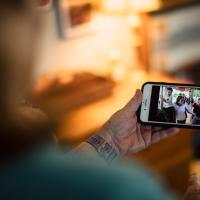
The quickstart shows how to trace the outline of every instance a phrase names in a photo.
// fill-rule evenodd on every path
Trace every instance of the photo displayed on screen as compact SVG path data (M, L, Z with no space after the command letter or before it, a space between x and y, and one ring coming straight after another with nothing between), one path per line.
M153 86L152 90L151 103L149 115L149 121L155 121L160 122L173 123L189 125L200 125L200 88L194 88L175 86Z

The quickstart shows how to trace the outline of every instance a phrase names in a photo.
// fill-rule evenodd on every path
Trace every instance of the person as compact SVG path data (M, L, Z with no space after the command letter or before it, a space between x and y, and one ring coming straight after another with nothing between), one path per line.
M185 101L188 105L190 109L192 109L195 101L194 100L193 95L193 91L191 88L188 93L189 93L189 96L187 97L185 97ZM187 115L187 121L186 122L190 124L191 124L193 119L193 115L192 115L188 113L184 113Z
M173 104L172 100L172 96L173 90L171 87L168 87L167 90L167 92L165 96L163 98L161 95L161 102L164 102L160 104L163 104L163 108L161 109L165 112L163 112L165 116L167 122L175 123L175 113Z
M175 102L174 106L176 113L176 122L179 123L185 124L186 123L186 119L187 117L186 112L190 113L190 114L194 115L193 111L190 109L188 105L185 101L184 97L182 96L178 96L176 100L176 104Z
M192 120L192 123L195 124L199 124L200 122L200 98L198 98L197 102L193 104L193 111L195 114L195 115Z
M136 113L142 101L142 94L140 90L137 90L133 98L124 107L114 114L96 134L78 146L73 152L69 153L53 145L54 139L49 121L47 117L40 109L33 107L28 107L21 103L19 96L27 96L31 85L31 69L36 48L37 40L37 36L39 32L40 23L37 6L34 5L36 1L20 0L9 0L5 1L0 1L0 11L1 15L0 22L0 90L0 174L0 199L70 199L99 199L120 200L124 199L159 200L164 200L175 199L174 195L161 186L161 184L155 180L155 175L137 162L130 164L124 164L117 162L107 166L107 161L110 162L114 160L118 157L126 155L127 153L140 151L146 148L150 145L170 136L177 134L178 130L177 128L164 129L141 125L137 120ZM195 175L184 198L187 200L192 199L197 200L200 188L199 181L199 177Z
M192 106L194 104L193 91L194 90L189 90L189 97L186 97L185 100L187 103L187 104Z

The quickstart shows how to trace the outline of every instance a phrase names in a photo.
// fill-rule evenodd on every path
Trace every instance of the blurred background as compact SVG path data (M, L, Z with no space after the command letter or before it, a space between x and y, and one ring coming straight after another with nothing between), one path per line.
M44 27L40 42L39 55L34 73L34 86L32 98L35 102L50 110L54 115L59 125L56 131L60 144L75 146L93 134L112 114L123 106L133 95L135 90L141 87L145 81L154 81L188 83L200 83L200 2L196 0L58 0L54 1L48 0L41 0L39 9L42 14ZM147 150L134 155L130 155L131 159L136 158L146 163L163 177L170 189L181 195L185 190L189 173L196 171L200 173L200 165L198 160L200 152L198 131L181 129L181 134L154 145Z

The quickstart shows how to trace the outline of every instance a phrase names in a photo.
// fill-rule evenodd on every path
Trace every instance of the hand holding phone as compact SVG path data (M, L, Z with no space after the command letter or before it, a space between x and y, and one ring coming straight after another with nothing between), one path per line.
M169 126L189 128L200 128L200 86L197 85L187 84L165 83L155 82L148 82L143 85L142 89L143 95L142 103L139 115L139 119L141 123L160 126Z
M103 138L111 144L121 156L131 153L137 152L145 149L152 144L157 142L170 136L177 134L179 130L176 128L167 128L163 129L162 127L154 127L147 125L140 124L137 117L137 112L142 102L142 92L139 90L137 90L133 98L121 109L114 114L105 124L100 130L97 134Z

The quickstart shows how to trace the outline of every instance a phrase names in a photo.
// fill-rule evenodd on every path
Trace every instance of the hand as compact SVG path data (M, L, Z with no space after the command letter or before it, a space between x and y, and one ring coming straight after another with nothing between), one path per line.
M184 197L184 200L200 200L200 177L195 174L193 174L192 176L191 174L191 178L190 176L188 187Z
M137 119L136 113L142 101L142 92L139 90L137 90L133 98L130 100L126 106L114 114L103 127L100 131L99 135L101 135L105 138L110 139L117 149L117 150L120 155L124 155L128 153L137 152L147 148L152 144L170 136L175 135L180 130L176 128L164 129L159 127L153 128L150 126L140 124Z

